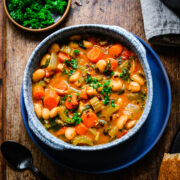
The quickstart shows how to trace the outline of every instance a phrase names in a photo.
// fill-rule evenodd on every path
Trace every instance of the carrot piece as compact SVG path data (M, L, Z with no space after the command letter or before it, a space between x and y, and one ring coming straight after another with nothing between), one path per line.
M50 110L57 106L59 102L59 97L57 93L55 92L57 91L51 90L47 90L49 91L45 92L44 103L44 107L49 109Z
M122 56L122 60L126 60L127 59L131 56L131 52L128 50L124 50L122 53L121 58Z
M87 88L85 88L81 90L81 94L80 95L81 99L88 99L87 90Z
M87 127L89 128L95 126L97 123L98 119L95 113L91 111L87 111L83 113L82 116L82 120L83 122L86 126Z
M65 134L65 129L66 131L67 127L63 127L61 128L56 132L55 133L56 136L60 136Z
M85 134L88 130L88 128L82 123L81 123L77 125L76 124L75 129L77 134L81 135Z
M121 52L122 54L123 46L120 44L114 44L116 45L112 45L109 49L108 51L109 55L113 57L114 58L118 58L116 57L120 56Z
M55 85L55 89L56 87L57 89L62 90L62 94L60 95L63 95L63 92L67 91L69 87L68 88L68 84L63 80L61 80Z
M66 60L70 60L71 59L70 56L67 55L67 54L60 52L58 54L58 59L62 62L64 62Z
M118 63L115 59L111 58L109 58L105 60L108 64L109 61L111 65L111 69L109 70L113 71L117 68L118 64Z
M100 47L96 46L95 46L88 52L87 56L90 61L94 63L95 63L99 60L101 59L102 55L102 51Z
M45 95L45 91L43 87L39 85L35 85L33 88L33 97L36 99L42 99Z
M74 94L69 95L65 102L65 106L69 109L73 109L78 105L78 101L76 93L72 93Z

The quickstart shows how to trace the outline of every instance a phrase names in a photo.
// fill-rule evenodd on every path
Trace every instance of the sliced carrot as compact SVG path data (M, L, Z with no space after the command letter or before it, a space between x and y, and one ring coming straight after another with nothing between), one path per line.
M56 132L55 133L56 136L60 136L65 134L65 129L66 131L67 127L63 127L61 128Z
M82 120L85 125L85 126L89 128L95 126L97 123L98 119L95 113L91 111L85 111L82 115Z
M33 88L33 97L36 99L42 99L45 95L45 91L43 87L39 85L35 85Z
M75 129L77 134L81 135L85 134L88 130L88 128L82 123L81 123L77 125L76 124Z
M128 59L131 55L131 51L127 50L125 50L123 51L121 56L123 60L124 60Z
M70 56L67 55L67 54L60 52L58 54L58 59L62 62L64 62L66 60L70 60L71 59Z
M123 46L120 44L116 44L114 45L113 45L109 48L108 53L108 54L114 58L118 58L116 57L120 56L121 52L122 54Z
M97 46L95 46L88 52L87 56L90 61L94 63L95 63L99 60L100 60L103 54L101 48Z
M111 58L109 58L104 61L109 62L110 62L111 66L111 69L109 70L113 71L117 68L118 64L118 63L115 59Z
M57 91L51 90L47 90L49 91L45 92L44 103L44 107L50 109L50 110L57 106L59 102L59 97L57 93L55 92Z
M78 101L76 93L72 93L74 94L69 95L65 102L65 106L69 109L73 109L77 107L78 103Z

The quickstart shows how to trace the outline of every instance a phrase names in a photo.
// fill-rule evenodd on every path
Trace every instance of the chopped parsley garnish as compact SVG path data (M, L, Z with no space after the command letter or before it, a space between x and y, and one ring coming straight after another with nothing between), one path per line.
M92 78L91 75L87 74L86 78L85 79L86 84L87 83L91 83L92 82Z
M91 84L89 85L94 88L95 89L96 89L102 86L99 82L98 79L90 77L92 76L88 74L87 75L85 79L85 81L87 84Z
M74 50L74 55L78 55L80 51L77 49Z
M115 107L115 100L111 100L111 106L114 107Z
M70 61L66 60L64 61L67 66L73 68L73 69L77 69L78 67L78 61L75 59L71 59Z
M140 93L139 91L141 102L144 102L146 98L146 93L145 93L141 91Z
M126 80L126 81L130 79L130 74L128 69L126 68L124 68L122 72L119 76L121 79Z
M71 118L74 120L75 124L80 124L82 120L79 116L78 113L74 113L73 117Z
M105 105L109 104L110 100L109 97L112 91L112 88L108 85L110 84L110 80L108 80L104 83L103 88L101 92L102 95L103 93L104 97L104 101L103 99L104 105Z
M120 56L118 60L118 65L121 65L122 61L122 57Z
M71 102L71 99L68 99L68 102Z
M73 69L74 70L70 69L69 71L65 69L64 68L63 73L64 73L68 75L69 76L70 76L76 71Z

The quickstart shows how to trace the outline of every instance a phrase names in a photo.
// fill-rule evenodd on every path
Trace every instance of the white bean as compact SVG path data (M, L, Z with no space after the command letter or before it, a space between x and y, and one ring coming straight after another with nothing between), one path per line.
M76 133L75 128L71 127L68 127L65 131L65 136L68 140L72 140L76 135Z
M33 73L32 78L33 82L37 82L44 78L45 76L45 71L43 69L39 69L37 70Z
M70 76L69 81L70 82L74 82L79 80L80 76L80 72L78 71L77 71L72 75Z
M42 104L39 104L35 103L34 106L34 110L38 118L41 118L42 116Z
M42 115L43 119L48 120L50 116L50 112L49 109L45 108L43 108L42 113Z
M65 66L66 65L61 63L57 65L57 69L62 72Z
M45 54L41 60L40 65L41 66L43 66L47 63L45 62L51 58L50 54Z
M129 90L133 92L137 92L140 91L141 87L140 87L139 83L135 82L130 82L128 87L128 91Z
M91 48L93 45L91 42L84 40L83 41L83 45L87 48Z
M117 121L117 125L118 129L122 129L129 118L127 115L124 115L120 116L120 117Z
M88 86L86 91L89 96L96 95L97 93L96 89L95 89L92 87L90 87Z
M106 67L106 61L104 60L99 60L96 64L96 68L98 68L101 73L103 73Z
M132 121L128 121L125 125L125 128L128 129L130 129L134 127L136 123L136 120L130 120Z
M132 78L133 80L141 85L144 85L145 81L143 78L136 74L135 74L131 76L131 80Z
M53 118L57 116L59 111L59 107L57 107L53 108L50 112L50 118Z
M50 47L48 51L50 55L52 53L53 53L57 54L60 50L60 46L56 43L53 43Z
M123 88L123 84L122 80L111 80L110 85L111 86L113 91L117 91L121 90L122 86Z

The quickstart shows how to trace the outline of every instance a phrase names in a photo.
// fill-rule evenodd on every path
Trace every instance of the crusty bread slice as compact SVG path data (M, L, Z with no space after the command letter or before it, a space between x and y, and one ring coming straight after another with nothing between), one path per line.
M159 174L158 180L180 180L180 153L175 154L171 154L165 153L162 161L160 169Z

